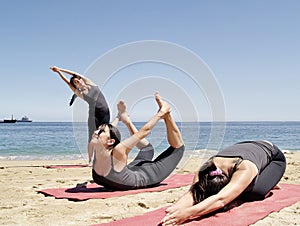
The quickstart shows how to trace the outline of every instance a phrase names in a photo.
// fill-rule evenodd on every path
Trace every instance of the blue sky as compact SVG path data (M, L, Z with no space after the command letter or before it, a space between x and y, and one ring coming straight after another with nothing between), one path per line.
M299 65L300 55L300 2L295 0L283 1L270 0L256 1L73 1L13 1L0 2L0 34L1 38L0 47L1 84L0 95L0 119L9 118L13 114L17 118L27 115L35 121L73 121L73 109L67 105L72 92L56 75L48 69L52 64L83 73L101 56L120 45L146 40L158 40L177 44L193 52L205 62L213 73L223 95L226 111L226 121L254 121L258 120L275 121L300 121L300 107L298 98L300 97L300 69ZM122 70L116 78L115 85L111 83L107 84L103 91L111 104L119 84L129 84L139 78L139 76L164 74L169 80L173 82L173 69L156 65L146 64ZM199 115L196 120L209 120L210 103L205 103L205 93L200 98L189 82L182 82L181 86L191 99ZM131 110L136 114L134 120L146 120L154 111L152 105L145 101ZM136 73L136 77L127 76ZM166 86L166 91L173 92Z

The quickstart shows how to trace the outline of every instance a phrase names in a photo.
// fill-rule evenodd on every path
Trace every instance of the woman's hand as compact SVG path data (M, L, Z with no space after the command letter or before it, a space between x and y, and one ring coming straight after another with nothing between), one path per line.
M59 68L55 66L49 68L54 72L58 72L59 70Z
M161 221L162 226L175 225L180 225L184 222L190 218L190 215L187 207L183 209L175 205L172 206L168 207L166 210L166 215Z
M118 113L119 120L123 122L125 124L127 124L131 122L130 119L129 114L128 114L126 105L124 101L122 100L121 99L117 105Z

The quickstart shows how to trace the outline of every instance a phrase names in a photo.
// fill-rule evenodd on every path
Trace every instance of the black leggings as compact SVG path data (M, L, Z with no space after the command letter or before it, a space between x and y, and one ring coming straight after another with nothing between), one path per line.
M100 109L96 107L91 107L91 105L89 110L88 125L88 130L89 140L87 141L90 141L94 132L95 131L97 130L99 126L105 123L109 123L110 119L110 112L108 107ZM105 99L100 99L102 100L106 103ZM99 102L99 99L98 100Z
M148 181L149 181L147 186L152 186L158 184L168 177L171 174L178 164L182 157L185 149L184 145L178 148L175 148L171 146L157 157L157 158L152 161L151 162L152 157L150 158L151 154L148 155L147 159L143 159L140 157L145 157L145 155L143 155L143 152L139 152L139 154L135 160L131 163L128 166L129 169L133 171L142 171L147 175Z
M144 147L140 149L139 153L137 155L134 160L127 165L128 168L131 168L138 165L139 164L146 161L151 161L153 159L154 153L154 149L151 143L150 143Z
M255 184L251 191L247 192L244 196L249 200L260 200L265 198L265 197L275 185L279 182L283 175L285 171L286 165L286 160L284 154L279 150L277 146L274 145L274 156L272 156L272 160L271 161L263 170L257 177Z

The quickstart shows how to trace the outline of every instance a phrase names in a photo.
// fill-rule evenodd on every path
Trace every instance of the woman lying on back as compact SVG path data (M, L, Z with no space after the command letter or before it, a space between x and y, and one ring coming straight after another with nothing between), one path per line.
M102 124L97 131L95 131L89 144L89 153L94 152L93 172L93 180L98 184L112 190L125 190L149 187L157 185L172 173L183 156L184 150L184 145L181 134L176 124L171 115L171 110L169 104L163 100L157 93L155 98L159 108L158 112L139 130L135 129L126 111L126 106L124 102L119 102L118 107L121 121L130 129L132 135L128 138L121 141L120 134L115 126L108 124ZM154 127L161 119L165 122L169 147L156 158L152 160L154 150L152 145L145 139ZM137 146L140 150L135 160L127 165L128 155L134 146Z

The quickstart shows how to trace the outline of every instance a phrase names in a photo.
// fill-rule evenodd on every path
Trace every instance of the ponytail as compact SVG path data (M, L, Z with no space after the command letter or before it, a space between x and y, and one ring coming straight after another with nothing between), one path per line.
M72 105L77 97L77 95L75 94L73 94L71 99L69 103L69 106L73 106Z
M76 89L77 89L74 83L74 79L80 79L82 78L74 73L72 77L70 79L70 85ZM75 95L74 93L69 103L69 106L73 106L72 105L77 97L76 93Z

